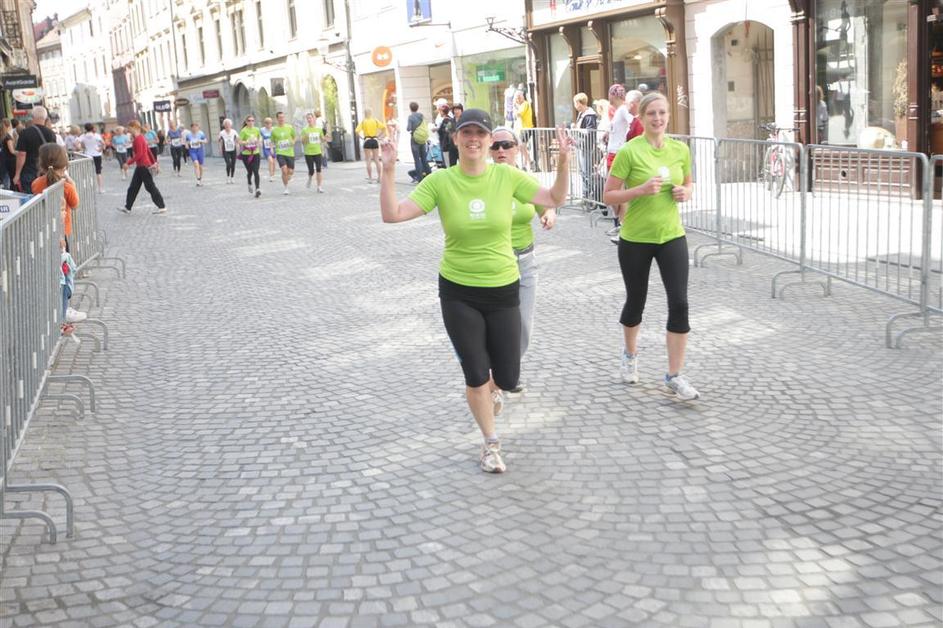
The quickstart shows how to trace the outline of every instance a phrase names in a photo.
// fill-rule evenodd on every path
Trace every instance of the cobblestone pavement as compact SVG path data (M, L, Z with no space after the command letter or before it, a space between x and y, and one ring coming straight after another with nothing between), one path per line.
M82 422L67 408L44 403L15 462L14 481L61 481L76 498L76 536L53 545L41 542L42 525L3 521L0 625L102 626L662 626L726 628L939 626L941 622L941 336L913 335L902 351L883 348L883 323L901 304L837 282L829 299L815 286L790 288L784 300L769 299L769 280L782 263L748 253L742 267L720 257L691 273L692 327L687 373L704 398L684 405L663 393L665 300L655 272L642 339L641 384L630 388L617 382L623 290L614 247L582 217L564 213L554 231L537 236L541 273L535 337L522 371L529 390L498 419L510 472L485 476L477 467L478 435L464 402L461 374L439 319L435 275L442 237L436 217L390 226L380 222L377 193L358 165L331 165L323 196L295 181L292 196L284 197L269 183L261 200L250 199L243 184L223 185L221 163L211 159L208 186L197 190L188 178L158 177L171 211L156 217L141 200L130 217L114 211L122 184L110 169L100 217L114 252L128 260L127 279L97 270L112 346L96 354L89 343L68 347L58 368L87 374L97 383L99 410ZM63 525L62 499L8 495L8 505L45 508Z

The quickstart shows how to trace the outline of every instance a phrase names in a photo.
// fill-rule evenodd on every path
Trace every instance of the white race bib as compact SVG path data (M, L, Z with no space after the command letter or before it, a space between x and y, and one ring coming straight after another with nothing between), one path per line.
M320 144L321 140L321 136L320 133L309 133L308 138L308 144Z
M117 152L120 153L127 153L127 146L125 145L116 145L115 147Z
M229 137L230 138L224 138L224 150L229 151L235 150L235 142L233 138Z
M263 144L265 148L270 149L273 147L273 143L271 139L267 138L263 140Z
M180 138L172 138L171 140L171 144L173 147L177 147L181 146L182 142Z

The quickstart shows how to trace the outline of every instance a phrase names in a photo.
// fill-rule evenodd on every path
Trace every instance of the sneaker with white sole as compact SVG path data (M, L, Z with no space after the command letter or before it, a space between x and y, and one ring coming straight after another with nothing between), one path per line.
M289 195L290 193L288 188L286 186L283 191L283 195Z
M676 395L679 399L687 401L699 398L699 393L686 379L683 375L679 374L672 377L666 375L665 382L666 387Z
M155 214L165 214L167 211L166 207L162 207L164 208L156 208L150 213Z
M504 473L506 470L506 466L502 458L500 444L499 442L487 442L482 446L480 458L480 468L487 473Z
M250 194L253 194L254 190L252 185L250 183L248 186L248 190Z
M526 387L523 383L519 382L518 385L511 389L504 391L505 397L509 399L516 399L521 397L526 391Z
M635 384L639 382L638 365L638 355L631 356L623 350L620 367L620 374L622 381L626 383Z
M491 396L493 403L494 410L493 412L494 416L500 415L503 410L504 404L504 396L501 390L496 390L491 392Z
M322 186L318 186L317 188L317 192L319 193L323 193L324 191L323 187Z
M83 312L74 309L69 306L66 311L65 320L69 323L74 323L83 321L87 319L87 314Z
M130 214L131 210L125 207L119 207L121 206L117 207L116 206L116 210L122 213L126 214Z
M255 190L255 195L254 193L255 198L259 198L261 195L262 194L261 189L257 188Z

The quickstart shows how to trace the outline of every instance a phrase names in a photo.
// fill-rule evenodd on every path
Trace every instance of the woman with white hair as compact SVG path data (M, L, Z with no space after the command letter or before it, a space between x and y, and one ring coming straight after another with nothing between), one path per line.
M233 128L233 124L231 119L227 118L223 120L223 128L219 134L219 140L226 167L226 184L234 184L234 180L236 165L236 156L238 140L238 134Z

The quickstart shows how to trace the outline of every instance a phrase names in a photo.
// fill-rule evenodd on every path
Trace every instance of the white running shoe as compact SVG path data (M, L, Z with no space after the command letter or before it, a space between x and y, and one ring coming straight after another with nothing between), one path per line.
M250 194L253 194L254 190L252 185L250 183L248 186L248 190Z
M480 458L480 468L487 473L503 473L507 470L502 458L500 444L499 442L489 442L482 446Z
M150 213L155 214L165 214L167 211L166 207L162 207L164 208L156 208Z
M319 186L318 187L317 189L318 193L323 193L324 191L323 187Z
M499 390L494 390L496 391L492 391L491 396L493 403L494 410L493 412L494 416L500 415L503 410L504 404L504 397L503 392Z
M686 379L683 375L679 374L673 377L666 376L665 383L666 387L673 392L679 399L687 401L699 398L699 393Z
M622 381L626 383L635 384L639 382L638 365L638 355L631 356L623 350L622 355L620 369L620 374Z
M283 191L283 195L289 195L289 190L286 186Z
M274 176L270 176L268 180L270 182L274 182Z
M256 197L254 198L259 198L261 195L262 194L261 189L257 188L256 187L254 195Z
M69 306L66 311L65 320L69 323L74 323L83 321L87 319L87 314L83 312L74 309Z

